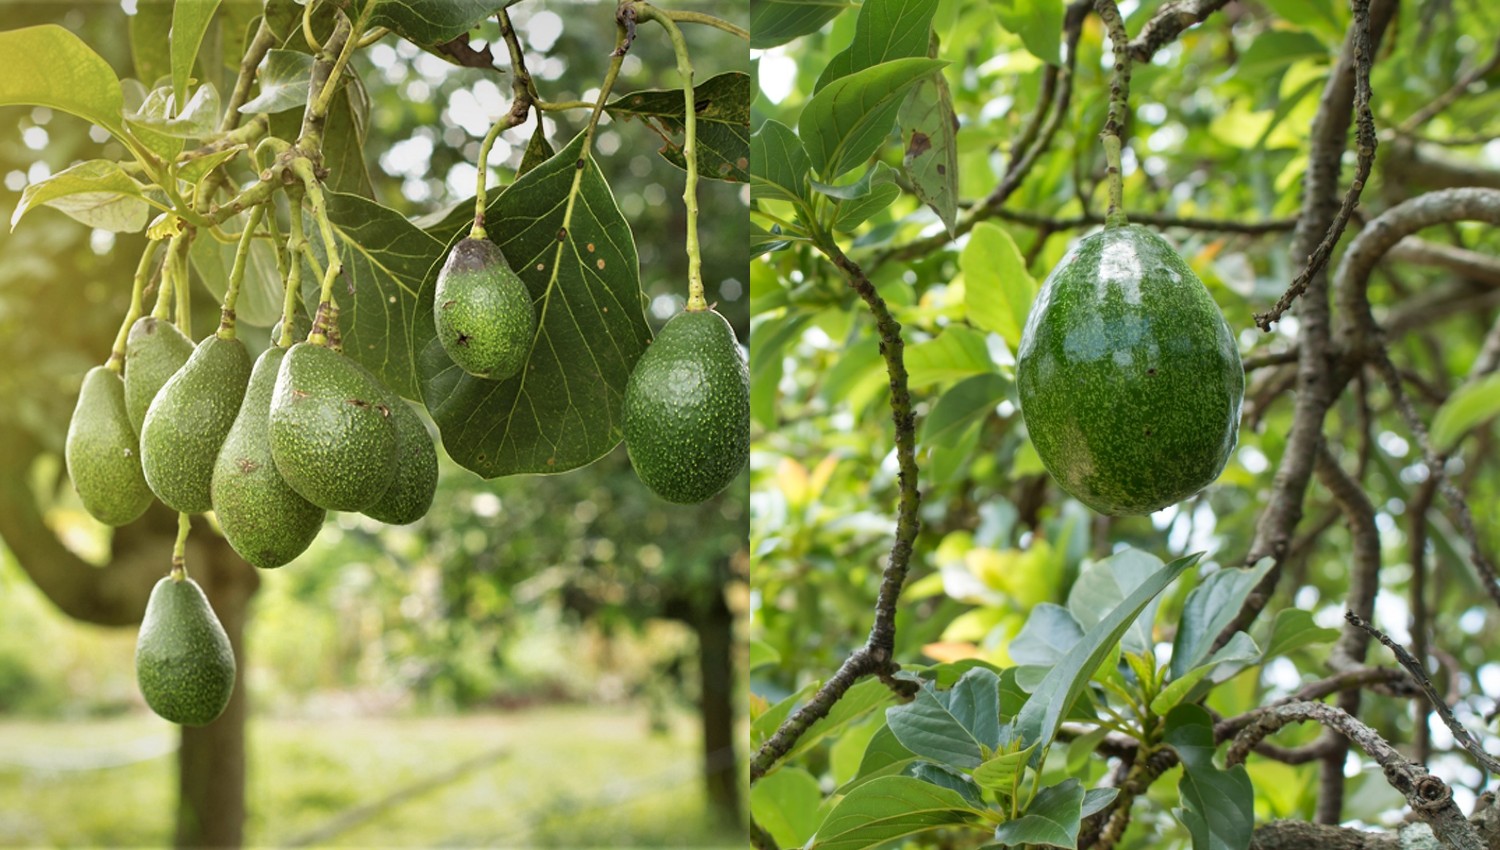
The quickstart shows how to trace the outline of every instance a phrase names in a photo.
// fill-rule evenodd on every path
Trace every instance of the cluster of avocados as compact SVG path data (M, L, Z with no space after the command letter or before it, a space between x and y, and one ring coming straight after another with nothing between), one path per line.
M212 510L227 541L247 562L261 568L278 568L300 555L316 537L328 510L358 511L387 524L410 524L425 515L434 497L438 469L433 439L417 413L364 368L327 345L319 333L286 349L272 345L253 363L244 343L223 328L195 346L172 322L149 315L136 320L127 334L123 374L103 365L87 373L64 443L67 469L86 511L102 522L116 527L136 520L155 498L184 515ZM197 583L176 568L153 589L138 640L137 679L149 705L166 719L185 724L207 723L223 710L234 682L233 657L221 626Z

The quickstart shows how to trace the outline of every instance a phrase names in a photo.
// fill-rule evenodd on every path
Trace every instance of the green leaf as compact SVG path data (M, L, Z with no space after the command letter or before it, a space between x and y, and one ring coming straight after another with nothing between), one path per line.
M769 739L795 708L804 702L814 694L820 685L816 682L810 682L796 692L784 698L753 719L751 725L751 741L757 747Z
M1152 554L1129 547L1101 561L1087 562L1069 592L1068 608L1083 629L1088 629L1125 600L1129 594L1161 569L1162 561ZM1149 651L1155 644L1152 634L1157 604L1153 601L1144 608L1122 637L1123 648L1128 652L1141 653Z
M1336 629L1319 627L1315 622L1311 613L1302 609L1288 608L1277 613L1264 658L1269 659L1284 656L1302 647L1314 644L1331 642L1337 639L1340 632Z
M975 781L962 772L948 766L924 761L919 761L907 766L903 774L958 793L968 804L977 810L985 808L982 791Z
M839 793L848 793L853 787L880 776L900 773L910 763L916 759L916 755L902 746L888 725L882 725L866 746L854 779L843 788Z
M1065 13L1063 0L997 0L993 7L1003 27L1019 36L1028 51L1044 61L1054 65L1061 65L1060 45Z
M752 223L749 230L749 239L750 257L754 258L763 254L783 250L790 245L792 241L805 241L805 237L794 237L781 234L779 225L773 226L773 230L769 231L759 225Z
M750 48L755 49L764 49L780 45L799 37L816 31L846 8L851 8L853 4L844 0L750 0Z
M118 135L123 135L123 100L119 81L108 62L70 31L56 25L49 24L0 32L0 56L5 57L6 69L0 76L0 105L37 105L50 107L82 117Z
M1150 710L1156 715L1164 715L1183 701L1190 691L1213 670L1213 666L1206 664L1194 668L1182 677L1173 679L1150 703Z
M903 152L902 167L918 198L935 212L951 236L955 235L958 189L958 122L946 76L938 72L920 80L907 96L898 113L897 122L902 134Z
M406 39L424 48L432 48L463 35L516 0L364 0L359 6L373 6L368 22L369 27L387 27Z
M1028 271L1018 246L1007 231L993 222L981 222L974 227L959 259L965 282L965 305L971 322L982 328L1000 334L1014 352L1019 348L1021 333L1037 290L1037 284Z
M1077 846L1085 793L1083 786L1077 779L1070 778L1061 783L1042 789L1033 800L1022 817L1000 824L995 831L995 843L1004 846L1037 845L1072 849Z
M1024 705L1015 722L1025 743L1051 742L1062 720L1093 673L1113 651L1116 644L1145 607L1185 570L1201 557L1199 553L1174 560L1162 568L1139 586L1117 607L1088 631L1080 643L1063 662L1052 668Z
M1274 563L1272 558L1265 558L1253 568L1224 568L1208 576L1190 592L1186 600L1174 644L1170 670L1173 678L1182 676L1206 659L1217 636L1238 614L1245 599Z
M976 783L988 790L1004 792L1008 797L1017 782L1017 777L1024 773L1027 764L1037 743L1016 751L998 755L988 760L973 771L973 777Z
M244 324L269 328L279 320L283 306L284 284L270 240L253 239L236 308L237 317ZM237 247L234 243L221 243L202 234L190 244L189 255L193 267L206 288L221 302L225 294ZM341 317L341 327L350 327L349 319Z
M176 104L183 104L202 40L219 5L220 0L177 0L173 6L171 31L169 35L172 71L172 90Z
M1500 414L1500 371L1475 381L1465 383L1445 401L1434 416L1431 432L1431 443L1435 451L1446 452L1455 446L1469 430Z
M913 753L953 767L972 769L984 763L1001 742L999 716L999 677L989 669L977 668L968 672L950 690L938 691L932 682L925 683L911 702L889 708L886 713L888 726L902 746Z
M1009 645L1008 651L1013 661L1019 665L1050 667L1063 661L1084 636L1084 630L1075 617L1064 607L1044 601L1033 608L1020 631Z
M905 776L888 776L876 779L853 790L838 803L820 826L809 848L813 850L865 850L907 836L943 827L966 825L978 813L955 791Z
M1081 815L1085 818L1104 810L1118 795L1118 788L1094 788L1086 792L1082 807Z
M909 346L906 350L906 363L911 387L918 388L945 381L953 381L979 374L994 372L994 367L983 334L970 328L959 325L950 325L936 338Z
M412 333L414 341L420 342L423 398L443 434L444 445L455 461L486 478L522 473L558 473L588 464L612 450L620 441L625 383L651 336L644 315L637 253L629 227L599 169L585 149L586 135L582 133L550 159L513 182L491 204L486 216L489 233L502 236L498 244L536 301L539 324L529 360L518 376L500 383L469 376L449 361L431 328L430 297L424 290L422 327Z
M766 120L750 138L751 161L750 178L752 199L771 199L799 203L808 197L807 181L811 165L806 151L796 133L785 125L773 120Z
M195 185L205 176L214 169L233 159L248 149L248 145L241 144L226 149L206 154L184 162L178 170L178 177L182 180Z
M170 31L174 12L174 0L137 0L135 14L128 19L129 38L136 78L147 85L153 85L157 81L171 74L170 39L164 39L161 35Z
M1215 748L1212 718L1203 707L1190 704L1179 706L1167 715L1165 739L1177 752L1184 768L1179 790L1182 808L1172 810L1192 835L1194 850L1244 850L1249 846L1254 824L1254 791L1243 764L1227 770L1219 770L1213 759Z
M921 79L944 66L945 62L924 57L899 59L866 68L832 82L812 98L803 109L798 125L799 135L807 146L812 166L821 178L830 182L864 162L877 151L888 135L907 92Z
M143 130L152 136L160 136L172 141L164 143L163 151L174 145L180 150L181 140L203 138L216 132L220 116L220 100L216 88L206 83L197 88L185 105L173 113L174 100L171 91L165 87L152 90L140 108L126 118L126 122L146 142L146 135L139 132Z
M1235 64L1236 74L1264 77L1282 70L1300 58L1322 58L1328 56L1328 50L1321 40L1305 32L1281 30L1269 30L1257 34L1245 51L1240 54Z
M783 766L761 778L750 790L751 810L758 824L768 831L780 847L800 847L812 836L821 822L820 811L823 799L817 779L801 768Z
M749 669L752 671L760 667L779 664L781 660L780 653L768 643L760 640L751 640L749 646Z
M536 127L526 146L515 176L518 177L530 171L553 156L554 152L546 137L544 122L537 122Z
M902 193L896 182L896 170L884 163L876 163L875 167L869 170L859 183L864 189L862 194L841 200L837 205L837 211L833 225L836 230L847 233L852 232L873 215L888 207Z
M143 198L142 186L115 162L104 160L91 160L71 167L26 187L11 217L11 230L28 211L40 205L50 206L87 225L116 232L131 232L141 230L146 224L151 209Z
M314 58L309 54L293 50L274 49L268 52L257 74L259 94L241 106L238 111L245 114L274 113L306 106Z
M929 414L924 419L920 438L923 445L953 447L970 424L982 421L992 414L1000 402L1006 398L1012 384L1009 379L997 373L991 372L963 379L941 395Z
M868 679L853 686L831 707L826 715L809 726L802 736L784 758L789 760L811 748L830 735L836 735L849 725L863 719L873 711L894 701L894 695L885 684L876 679Z
M750 101L751 97L749 75L741 72L727 72L708 79L694 87L697 141L696 158L700 176L732 182L746 182L749 178ZM658 151L666 160L679 168L685 168L687 162L683 156L685 104L682 89L641 91L623 95L605 107L616 118L638 117L662 138L664 144Z
M938 5L930 0L864 0L857 15L854 35L850 45L830 59L815 83L814 93L821 91L827 84L850 74L894 59L927 56L932 20Z
M754 343L751 347L749 366L751 378L751 416L769 431L776 426L776 405L777 389L782 376L784 351L801 333L813 318L804 311L761 320L751 331Z

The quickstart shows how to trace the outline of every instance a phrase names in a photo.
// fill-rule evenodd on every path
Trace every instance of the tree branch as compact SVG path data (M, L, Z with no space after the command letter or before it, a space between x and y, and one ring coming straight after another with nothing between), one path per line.
M1157 51L1167 44L1175 40L1187 29L1201 22L1227 4L1230 0L1174 0L1163 5L1142 27L1138 36L1129 43L1130 51L1136 62L1149 62Z

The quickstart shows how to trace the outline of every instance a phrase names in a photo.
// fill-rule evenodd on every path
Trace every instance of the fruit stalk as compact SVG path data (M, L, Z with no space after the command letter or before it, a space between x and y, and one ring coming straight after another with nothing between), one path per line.
M302 264L299 254L300 246L306 242L299 194L289 192L290 228L287 244L288 264L282 316L282 329L278 345L283 348L289 348L293 342L293 330L295 321L296 300L300 291L300 283Z
M175 270L172 266L171 259L176 249L176 244L181 238L181 234L171 237L167 244L167 253L161 268L161 281L156 300L151 315L155 318L163 320L169 320L171 315L171 308L175 285Z
M321 186L309 160L299 157L292 161L291 166L295 174L301 179L323 242L328 261L321 285L320 306L331 303L334 282L342 271L342 264L338 254L338 245L327 215L326 202Z
M178 530L173 550L171 565L171 576L174 581L183 581L187 576L185 561L185 544L191 525L190 513L180 512L178 519Z
M507 12L502 9L497 14L497 19L511 59L513 100L510 109L496 121L483 140L477 161L475 216L469 238L480 239L487 238L484 226L484 213L487 203L487 161L494 142L499 134L522 123L526 118L536 98L531 78L524 64L524 55Z
M1131 67L1129 37L1115 0L1095 0L1095 9L1108 30L1115 59L1111 84L1108 117L1101 136L1105 149L1108 179L1109 206L1106 216L1106 227L1117 227L1128 223L1123 210L1123 181L1121 161L1125 117L1127 113Z
M241 234L227 286L225 298L222 306L220 326L217 333L220 338L231 339L235 337L236 316L235 309L254 236L264 213L264 207L257 206L252 210L249 220Z
M118 374L123 372L129 330L143 312L143 297L145 285L148 280L151 262L160 243L156 241L150 241L143 252L134 277L130 306L119 330L109 358L105 366Z
M672 43L679 73L682 77L685 103L683 155L686 173L684 200L687 214L686 247L688 262L689 294L686 310L699 311L708 309L703 289L697 224L698 210L696 191L698 183L695 97L694 90L694 71L686 41L680 29L668 15L646 3L639 5L641 19L656 21L665 29Z

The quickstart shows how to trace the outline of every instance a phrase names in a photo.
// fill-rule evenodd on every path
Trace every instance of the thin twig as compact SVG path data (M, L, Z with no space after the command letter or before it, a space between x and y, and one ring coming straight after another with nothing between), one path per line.
M1494 51L1488 61L1471 69L1457 80L1450 88L1429 102L1396 128L1401 134L1412 134L1468 92L1470 86L1487 76L1500 65L1500 41L1497 41Z

